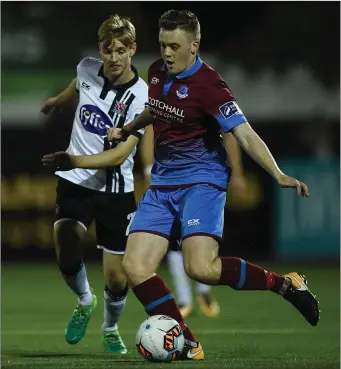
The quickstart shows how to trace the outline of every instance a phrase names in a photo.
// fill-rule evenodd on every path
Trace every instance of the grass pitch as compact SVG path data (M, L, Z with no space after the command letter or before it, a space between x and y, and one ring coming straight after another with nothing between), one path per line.
M135 348L135 333L139 325L146 317L143 309L130 291L126 309L120 324L120 332L128 348L128 355L112 356L103 353L101 338L103 280L101 263L87 265L89 280L99 299L99 304L89 324L86 337L75 346L68 345L64 340L64 328L76 304L76 300L63 281L54 263L23 264L4 263L2 267L2 335L1 344L2 352L1 363L2 368L42 369L79 368L89 369L106 368L210 368L287 369L291 368L328 369L340 367L340 283L338 266L285 265L263 264L268 270L273 270L281 273L295 270L307 273L310 289L318 296L322 312L320 321L317 327L311 327L289 303L272 293L260 291L250 292L234 291L226 287L215 287L213 293L221 305L221 313L218 319L207 319L196 308L196 313L188 319L188 324L202 343L205 353L205 362L193 362L151 363L140 357ZM163 266L160 273L172 285L167 271Z

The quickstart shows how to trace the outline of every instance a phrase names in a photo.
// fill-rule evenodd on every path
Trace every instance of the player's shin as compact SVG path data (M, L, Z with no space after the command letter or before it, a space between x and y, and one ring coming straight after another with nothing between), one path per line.
M277 293L283 293L285 278L275 273L268 271L257 265L251 263L239 258L233 257L220 257L221 267L221 272L218 284L221 285L227 285L237 290L270 290Z
M146 313L151 316L160 314L169 316L179 322L184 334L185 342L190 345L195 346L197 341L184 321L171 291L159 276L154 276L132 288L138 300L144 305Z

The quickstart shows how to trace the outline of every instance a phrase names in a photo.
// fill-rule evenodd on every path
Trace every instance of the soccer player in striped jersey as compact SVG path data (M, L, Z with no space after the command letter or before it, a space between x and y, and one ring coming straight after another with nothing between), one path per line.
M97 304L97 299L90 288L84 263L81 243L88 228L94 219L96 228L97 247L103 250L103 264L105 284L104 291L104 321L102 327L105 352L126 354L127 350L120 336L117 325L124 309L128 288L126 277L121 267L129 228L136 209L134 194L133 168L136 146L145 129L139 130L124 143L111 144L106 137L109 128L125 126L144 110L147 101L148 87L131 64L131 60L136 51L136 35L135 28L128 18L117 15L113 15L102 24L98 31L98 42L101 59L85 58L77 65L77 75L68 88L57 96L47 100L42 107L42 112L48 114L59 108L76 107L70 143L66 152L59 152L44 156L43 165L55 167L58 178L56 206L56 220L54 224L54 235L58 266L65 281L78 298L78 303L66 327L65 338L68 343L75 344L84 337L89 320ZM77 164L72 158L78 158Z
M186 325L176 304L173 295L162 279L156 273L159 264L167 252L170 238L181 238L185 270L188 276L199 282L212 285L226 285L239 290L265 290L272 291L291 303L311 325L315 326L320 318L317 299L309 290L303 277L294 271L283 276L236 257L218 257L218 247L223 231L226 191L231 171L225 160L225 151L221 144L220 134L232 133L241 147L261 166L266 170L282 188L295 188L298 196L309 196L308 187L302 182L285 174L280 170L266 145L253 130L222 77L198 56L201 35L199 22L196 16L189 11L171 10L163 14L159 21L159 40L162 58L149 67L149 107L129 124L122 128L111 128L108 133L108 140L124 141L140 129L152 123L154 132L154 152L155 162L151 171L151 186L141 200L131 227L123 263L130 286L148 314L153 315L159 314L168 315L179 322L183 330L186 344L182 354L183 359L204 360L203 348Z

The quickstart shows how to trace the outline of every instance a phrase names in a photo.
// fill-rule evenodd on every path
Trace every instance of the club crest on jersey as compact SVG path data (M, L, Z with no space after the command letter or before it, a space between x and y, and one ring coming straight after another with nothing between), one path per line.
M116 102L114 108L113 107L113 112L116 113L121 116L124 116L127 108L127 105L121 102Z
M159 83L159 79L157 77L153 77L151 81L151 83L157 85L155 84Z
M113 128L113 124L110 118L102 111L96 106L92 105L84 105L80 108L79 117L80 121L85 129L91 133L99 135L103 137L107 135L107 129Z
M235 101L230 101L220 106L219 109L220 113L222 114L225 119L229 119L231 117L236 114L242 114L242 112Z
M179 98L179 99L183 99L187 97L188 95L188 90L189 90L188 86L183 85L183 86L180 87L176 92L176 93Z

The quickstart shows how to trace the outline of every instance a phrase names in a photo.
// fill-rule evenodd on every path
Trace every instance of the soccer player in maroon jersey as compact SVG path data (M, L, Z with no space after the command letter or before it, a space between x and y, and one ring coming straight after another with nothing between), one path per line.
M182 327L186 344L182 354L183 359L204 360L203 349L184 322L171 292L160 277L156 275L157 268L167 251L170 238L181 238L185 271L191 279L212 285L226 285L239 290L270 290L280 295L298 309L310 324L315 326L319 319L318 301L308 289L304 277L294 271L282 276L236 257L218 257L218 246L223 230L226 191L231 171L225 160L225 152L221 143L221 134L232 133L242 148L284 188L295 188L298 196L309 196L308 188L304 183L284 174L278 167L268 148L251 127L226 84L219 74L198 57L200 41L200 25L196 16L189 11L171 10L163 14L159 20L159 40L162 58L149 67L149 107L123 129L113 128L108 131L108 139L122 141L139 129L153 123L154 135L154 153L155 161L151 173L151 186L141 200L130 230L123 266L135 294L149 315L161 314L170 316L178 321Z

